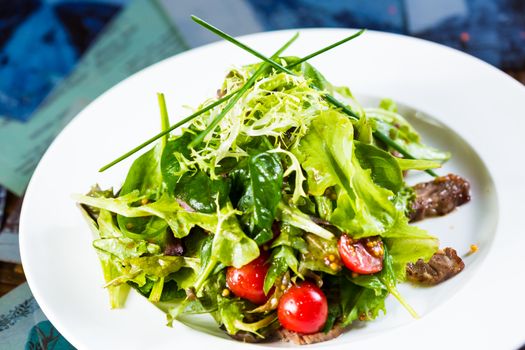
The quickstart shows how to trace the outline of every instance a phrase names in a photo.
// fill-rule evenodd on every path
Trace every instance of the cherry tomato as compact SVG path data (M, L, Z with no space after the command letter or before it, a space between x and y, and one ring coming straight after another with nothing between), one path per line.
M226 277L227 287L237 296L246 299L256 304L263 304L267 301L268 296L264 294L263 287L265 278L269 268L269 264L266 264L267 256L263 254L262 255L241 268L229 267L227 268Z
M289 330L305 334L315 333L321 330L327 320L328 308L326 297L319 287L310 282L304 282L300 284L292 286L289 290L284 293L279 302L278 307L278 317L279 321L283 327Z
M347 235L342 235L339 240L338 245L338 249L343 262L348 269L359 274L372 274L381 271L383 266L383 257L384 253L383 246L383 242L377 237L370 237L357 240L354 240Z

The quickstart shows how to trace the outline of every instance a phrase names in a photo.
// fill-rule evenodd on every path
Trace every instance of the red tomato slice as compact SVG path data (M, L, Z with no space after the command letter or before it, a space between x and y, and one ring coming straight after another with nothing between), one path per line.
M384 257L383 242L377 237L371 237L355 240L348 236L343 234L340 238L338 244L338 249L343 262L348 269L359 274L372 274L381 271L383 266L383 255Z
M226 274L226 280L228 288L237 296L248 300L256 304L263 304L267 301L268 297L263 291L264 281L269 268L269 264L266 264L267 256L264 254L241 268L228 267Z
M319 287L310 282L304 282L299 285L292 286L280 299L278 307L278 317L279 321L283 327L289 330L305 334L315 333L320 331L326 322L328 314L328 306L326 297Z

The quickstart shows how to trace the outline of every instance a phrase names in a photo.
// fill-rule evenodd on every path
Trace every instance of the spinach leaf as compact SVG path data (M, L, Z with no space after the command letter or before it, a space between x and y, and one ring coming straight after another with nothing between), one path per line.
M168 140L162 152L160 159L160 169L163 180L167 187L168 192L172 193L181 176L187 172L183 164L185 159L190 159L190 150L187 146L192 140L193 135L189 132L186 132L181 135L175 137L175 138Z
M242 194L236 206L243 212L240 220L244 227L246 227L251 236L256 238L257 243L261 244L270 240L273 236L271 229L272 224L275 218L277 207L281 199L281 192L283 181L283 170L279 156L274 153L262 152L248 157L239 163L237 169L233 172L234 186L235 191Z
M213 180L203 171L199 171L194 174L187 173L182 176L175 186L174 191L175 197L181 200L197 211L205 213L215 213L217 209L216 206L216 198L219 197L219 204L224 204L228 197L230 186L230 180L225 178Z
M161 145L159 144L142 155L134 161L128 173L125 181L120 191L119 196L124 196L137 190L143 196L143 201L156 200L161 194L163 190L163 180L160 168L160 155L162 151ZM119 227L124 234L131 238L138 237L146 238L150 239L154 237L159 236L156 241L162 245L165 238L161 235L166 232L167 225L165 221L153 216L147 217L128 217L117 214L117 220Z
M128 173L119 195L125 195L133 191L138 190L140 194L146 195L150 198L157 198L163 189L163 180L160 167L160 158L162 150L159 144L155 147L143 154L134 161Z

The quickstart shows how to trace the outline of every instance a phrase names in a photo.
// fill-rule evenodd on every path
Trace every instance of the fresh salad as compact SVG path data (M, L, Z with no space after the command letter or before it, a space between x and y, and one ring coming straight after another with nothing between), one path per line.
M425 170L440 167L451 155L423 144L416 130L399 114L393 101L385 99L375 108L361 108L348 87L335 87L310 64L297 58L274 55L272 59L293 73L282 72L263 62L229 70L217 94L204 102L197 110L204 111L189 121L176 133L166 133L154 146L134 161L120 189L103 190L95 185L88 194L75 196L96 237L93 243L101 262L112 309L123 307L129 290L133 288L166 313L169 324L193 314L210 314L228 335L244 341L266 341L278 338L305 343L326 340L338 335L356 321L369 321L385 313L385 298L391 294L416 318L416 313L397 291L396 285L407 279L407 264L426 268L439 249L438 238L409 223L418 195L417 188L405 184L404 173L410 170ZM404 157L377 136L379 132L409 152L415 159ZM159 94L163 129L169 126L163 96ZM330 97L355 114L354 119L330 101ZM224 102L212 105L229 94L235 96ZM234 99L231 108L224 107Z

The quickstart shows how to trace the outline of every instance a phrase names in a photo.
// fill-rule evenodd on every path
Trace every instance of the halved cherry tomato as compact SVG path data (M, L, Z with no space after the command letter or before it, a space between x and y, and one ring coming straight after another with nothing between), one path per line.
M269 264L266 264L267 256L263 253L261 256L240 268L228 267L226 274L226 280L228 288L237 296L248 300L256 304L263 304L267 301L268 296L264 294L263 287L265 278L269 268Z
M327 320L328 310L328 306L326 297L319 287L310 282L304 282L300 284L292 286L289 290L284 293L279 302L278 309L278 317L279 321L283 327L289 330L305 334L315 333L321 330Z
M348 269L359 274L372 274L381 271L383 266L383 258L384 254L383 243L379 237L371 237L355 240L348 236L343 234L340 238L338 244L338 249L343 262Z

